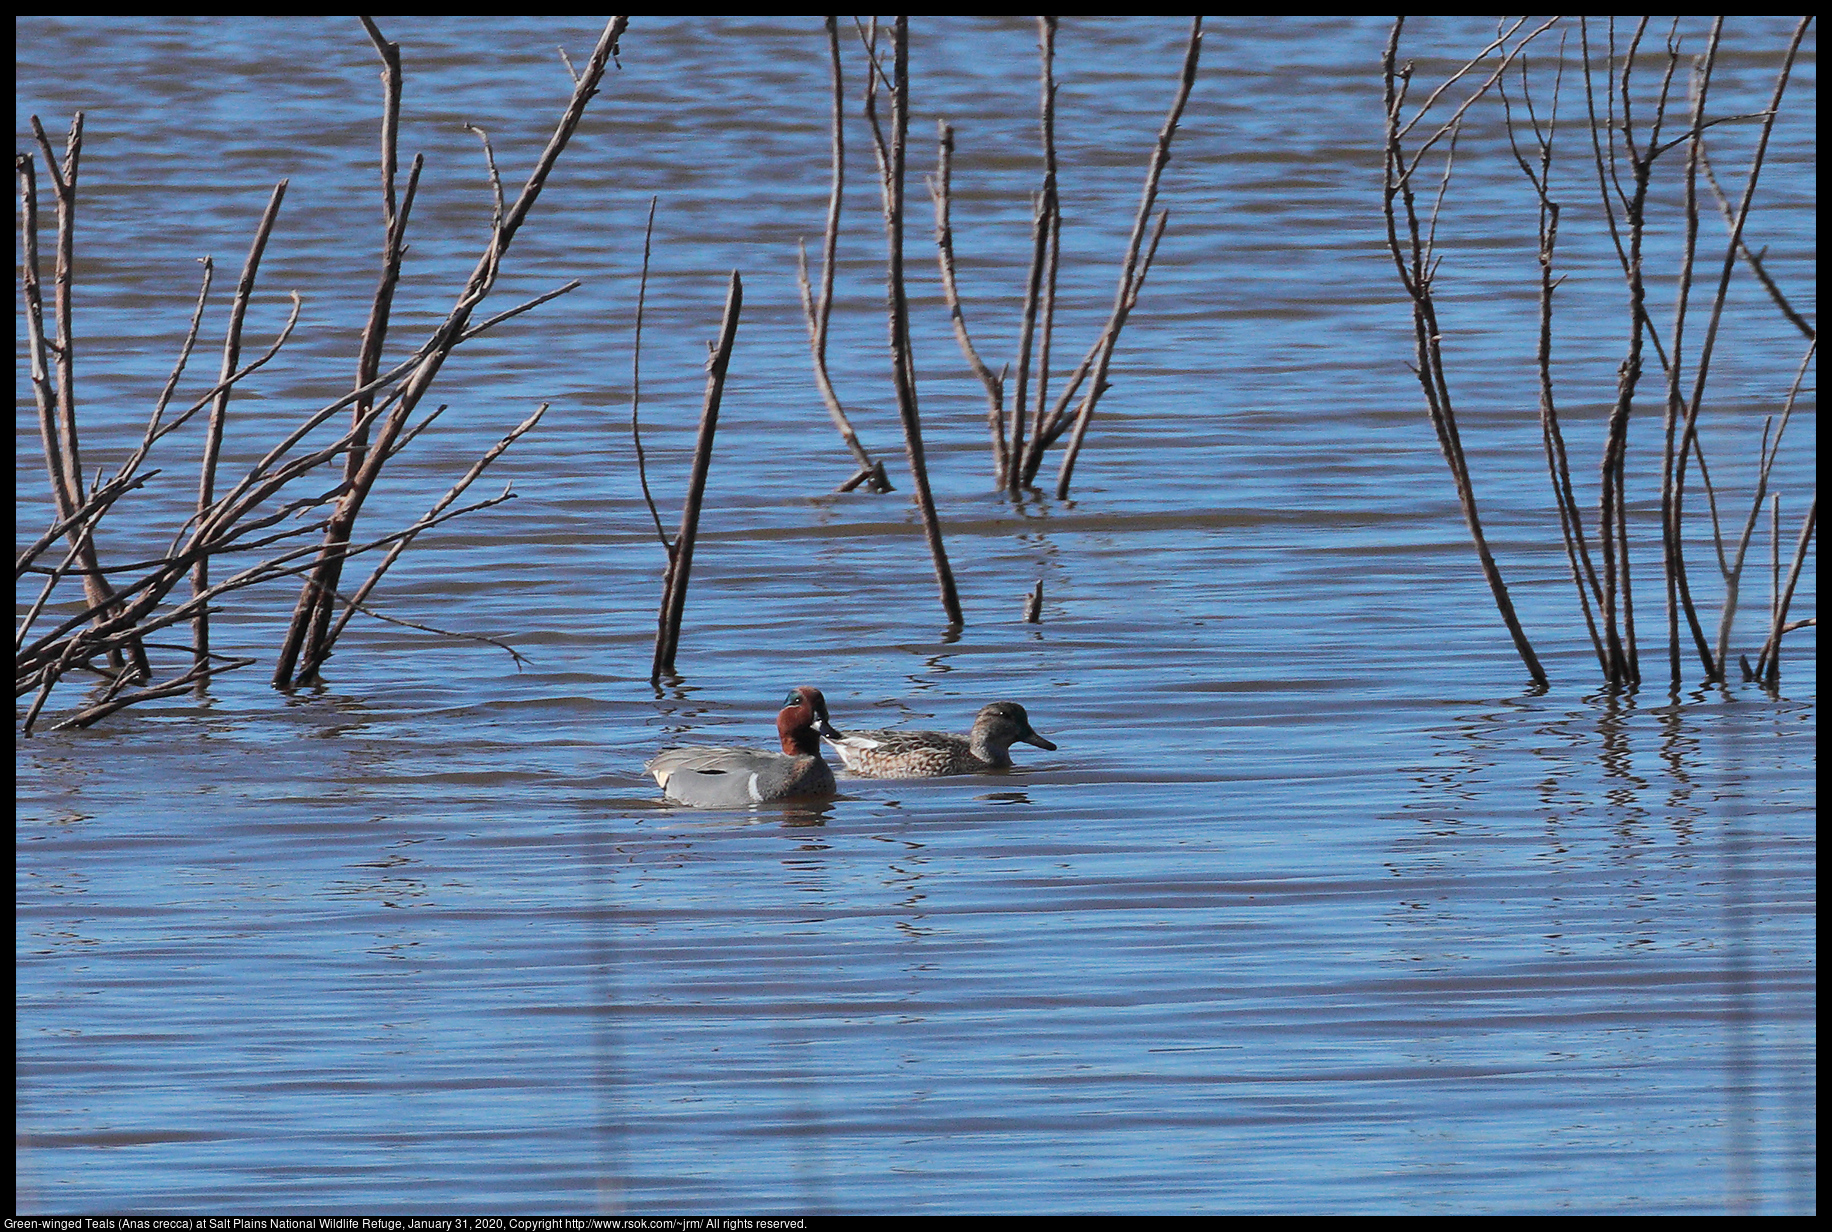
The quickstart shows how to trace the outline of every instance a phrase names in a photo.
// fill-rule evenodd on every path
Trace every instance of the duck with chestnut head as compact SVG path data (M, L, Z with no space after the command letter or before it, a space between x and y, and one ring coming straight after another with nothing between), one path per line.
M821 755L820 739L839 740L845 737L831 725L821 690L803 685L790 691L776 719L781 752L735 747L685 747L661 751L644 766L671 800L696 807L743 807L767 802L828 797L836 793L834 773Z

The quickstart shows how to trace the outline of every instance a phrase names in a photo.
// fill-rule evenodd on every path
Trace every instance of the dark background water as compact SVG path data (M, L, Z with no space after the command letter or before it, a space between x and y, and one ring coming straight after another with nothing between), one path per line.
M373 621L352 626L319 691L286 697L265 687L291 588L247 593L216 624L218 646L262 658L212 689L18 749L17 1204L22 1210L1813 1211L1816 1162L1814 630L1790 635L1780 686L1601 692L1558 543L1535 418L1533 206L1493 112L1472 112L1444 224L1446 347L1487 528L1554 686L1534 692L1492 611L1411 374L1409 321L1379 229L1380 21L1214 22L1162 196L1172 221L1066 501L993 492L981 392L947 333L922 186L938 114L958 127L955 222L967 316L995 365L1014 350L1036 165L1034 27L1022 19L918 19L912 37L911 289L928 456L968 624L947 629L910 504L883 347L882 234L865 130L854 124L832 353L839 389L900 491L831 495L853 469L815 394L794 282L796 240L818 241L827 190L825 42L812 19L634 21L614 70L509 258L500 304L582 277L584 288L463 349L434 390L452 410L391 468L370 515L378 533L418 516L481 450L543 400L554 408L492 471L519 499L426 535L377 594L388 615L509 639L531 659ZM207 252L227 287L274 180L292 179L250 322L268 337L296 287L307 303L297 341L236 400L226 456L246 466L288 422L346 389L376 265L376 57L354 21L167 19L20 21L16 145L87 112L76 333L89 463L122 458L169 367ZM401 150L428 156L395 334L405 346L447 309L486 235L489 191L471 122L488 130L513 191L571 89L553 46L583 58L597 28L571 21L378 18L408 65ZM726 814L664 807L640 763L677 740L764 742L784 690L820 684L841 726L963 726L986 700L1020 699L1059 752L1021 748L1014 774L920 783L850 781L830 805ZM1065 213L1058 355L1076 355L1099 328L1187 30L1174 21L1069 19L1058 41ZM660 196L643 352L645 442L666 519L677 506L727 273L741 268L747 290L674 686L647 685L661 562L628 443L629 358L644 213ZM1582 501L1587 504L1624 335L1620 288L1576 126L1561 157L1568 205L1558 374ZM1757 444L1800 360L1800 339L1739 272L1702 431L1728 520L1749 507ZM1810 35L1771 152L1750 240L1805 311L1814 312L1815 73ZM1660 671L1655 412L1631 436L1644 663ZM1762 107L1791 23L1733 19L1712 97L1728 113ZM195 436L184 435L104 557L156 546L182 519ZM1788 544L1814 492L1812 380L1776 469ZM1433 18L1407 33L1421 82L1482 45L1492 26ZM48 512L29 392L17 376L20 535ZM1768 600L1766 519L1732 649L1754 654ZM1672 180L1657 202L1655 296L1671 298ZM1708 622L1722 597L1701 517L1690 552ZM1712 150L1725 182L1737 183L1754 130L1737 125ZM1043 579L1043 623L1021 622L1022 595ZM1811 559L1793 610L1815 611Z

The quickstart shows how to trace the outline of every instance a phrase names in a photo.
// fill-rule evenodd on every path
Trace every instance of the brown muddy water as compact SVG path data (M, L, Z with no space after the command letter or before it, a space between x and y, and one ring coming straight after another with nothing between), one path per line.
M827 191L825 42L814 19L635 20L614 71L509 258L502 305L579 277L586 286L461 350L434 389L447 417L398 460L369 516L383 530L418 516L474 456L543 400L554 409L492 472L518 499L429 533L375 598L389 616L508 639L529 658L376 621L353 624L319 690L282 696L265 683L294 590L250 591L217 620L218 647L262 662L188 697L16 747L16 1208L33 1212L1813 1212L1816 1206L1816 632L1790 634L1780 685L1603 691L1575 605L1541 459L1533 375L1534 205L1492 117L1471 122L1444 224L1446 341L1485 520L1553 686L1533 691L1493 612L1412 375L1410 319L1381 243L1379 20L1216 21L1162 194L1172 220L1066 500L993 491L982 395L947 330L923 189L938 115L958 128L955 220L967 314L995 366L1014 348L1036 174L1034 30L1020 18L915 21L909 251L928 460L968 623L946 627L910 501L884 351L881 232L864 128L853 129L833 352L836 381L899 491L832 495L852 469L813 387L794 277L796 239L818 240ZM206 252L227 287L274 180L292 182L256 295L250 334L271 337L295 287L307 304L297 341L235 401L227 455L245 466L288 421L346 389L376 267L376 56L353 20L21 19L15 146L87 112L77 309L78 377L92 466L120 458L170 366ZM474 122L518 184L571 88L554 46L583 57L597 28L578 21L393 18L408 70L401 150L428 155L396 330L404 345L445 311L480 248L490 203ZM764 742L785 690L820 685L840 727L963 727L985 701L1018 699L1058 752L1019 747L1013 772L923 783L847 780L831 803L719 813L666 806L640 765L675 742ZM1065 210L1059 353L1078 355L1100 325L1186 29L1174 20L1068 20L1059 39ZM727 272L742 269L748 296L713 464L676 684L647 684L662 556L637 485L627 414L642 218L660 196L643 356L645 438L665 517L677 508ZM1586 148L1571 130L1559 371L1581 502L1588 506L1625 329ZM1726 509L1748 508L1760 435L1799 362L1799 338L1740 272L1702 435ZM1750 240L1810 317L1814 311L1813 36L1773 140ZM1655 408L1631 432L1642 658L1662 675ZM1764 106L1789 21L1731 20L1712 105L1740 113ZM191 435L102 554L116 560L171 536L194 490ZM1815 490L1812 382L1775 472L1789 544ZM35 537L49 509L28 386L16 375L19 537ZM1425 19L1409 38L1421 81L1482 44L1491 26ZM1766 520L1732 647L1754 656L1769 595ZM1723 597L1701 516L1690 556L1708 622ZM1736 183L1754 130L1736 125L1713 154ZM1043 579L1042 623L1022 622L1022 597ZM1811 558L1793 611L1816 609Z

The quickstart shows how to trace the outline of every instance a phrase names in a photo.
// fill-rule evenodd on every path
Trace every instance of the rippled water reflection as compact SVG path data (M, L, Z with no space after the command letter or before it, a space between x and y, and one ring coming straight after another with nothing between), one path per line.
M414 549L384 592L390 614L510 637L533 664L386 624L353 631L320 694L283 698L244 674L213 695L21 745L16 872L18 1207L24 1210L1809 1212L1815 1208L1815 633L1796 633L1780 688L1598 694L1546 500L1517 325L1533 275L1525 239L1459 253L1468 426L1486 518L1555 687L1535 696L1492 615L1409 373L1407 323L1375 232L1378 22L1215 26L1166 192L1174 221L1079 469L1073 502L991 494L980 390L962 369L926 266L918 273L918 355L932 467L969 624L946 631L906 496L827 496L850 471L809 380L792 264L825 204L823 45L808 22L633 23L616 76L518 248L505 299L583 275L587 288L451 367L452 430L411 454L377 521L415 516L479 447L547 398L555 410L500 466L521 497ZM313 20L211 24L22 22L20 111L90 110L87 318L96 457L162 378L198 252L237 253L273 179L295 177L256 318L277 324L285 286L307 292L309 336L245 409L244 454L273 416L342 385L372 276L373 57L357 30ZM640 763L665 742L762 740L786 686L821 685L841 726L964 726L985 700L1020 699L1059 752L1019 747L1013 773L914 784L849 780L835 802L725 814L664 807ZM430 157L409 313L427 319L461 278L488 208L467 120L489 128L504 163L523 167L566 89L550 45L589 39L588 27L394 19L409 65L404 147ZM957 217L970 313L1012 331L1031 181L1032 46L1022 21L917 22L918 121L944 111L961 129ZM1063 26L1069 331L1100 319L1182 29L1144 20ZM662 194L645 351L645 418L661 491L679 491L725 270L742 265L749 289L674 688L646 686L660 564L627 446L627 358L642 210ZM857 138L835 368L873 448L893 450L866 152ZM1752 442L1796 359L1766 319L1726 350L1730 400L1706 436L1724 490L1748 491ZM1771 262L1810 289L1812 130L1778 132ZM1776 25L1744 18L1722 89L1765 91ZM244 602L217 636L270 660L289 594ZM1813 491L1810 415L1776 473L1794 516ZM21 522L43 516L28 394L19 424ZM1516 183L1470 168L1475 203L1524 211ZM1573 382L1616 362L1614 340L1572 338ZM1580 398L1568 431L1589 469L1601 420ZM1043 578L1044 622L1021 622L1022 595ZM1461 49L1486 29L1469 22L1428 35Z

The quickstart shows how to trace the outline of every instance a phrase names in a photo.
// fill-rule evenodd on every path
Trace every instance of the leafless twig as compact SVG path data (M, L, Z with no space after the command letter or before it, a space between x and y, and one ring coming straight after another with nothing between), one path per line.
M237 371L241 347L243 325L255 285L259 267L285 195L288 181L283 178L276 186L258 224L253 241L237 285L225 339L219 383L205 437L200 473L198 508L200 516L214 504L214 483L232 387L226 383ZM201 609L193 625L193 658L200 665L210 660L208 612ZM193 572L193 595L209 589L209 557L199 557Z
M322 566L305 583L280 651L273 679L282 688L312 679L330 651L329 631L344 555L338 546L347 540L396 438L407 426L408 420L454 348L463 341L473 313L495 285L503 257L580 122L587 104L594 97L628 17L611 18L579 78L567 107L514 203L507 203L486 137L485 144L492 182L495 215L490 242L479 259L462 294L422 350L423 357L407 377L393 409L379 424L376 443L351 481L327 532Z
M881 461L875 461L864 447L843 408L829 375L826 353L836 267L837 244L844 185L844 99L842 69L836 18L829 15L825 20L830 52L833 104L831 127L831 189L824 235L820 294L815 298L808 273L805 243L798 247L798 273L801 298L809 332L816 380L828 411L850 452L858 463L860 469L838 489L845 493L863 484L876 493L892 490Z
M1509 592L1484 536L1475 502L1473 486L1457 427L1443 362L1441 335L1432 288L1438 264L1431 238L1435 233L1436 211L1422 228L1413 176L1428 145L1446 137L1451 138L1443 176L1449 178L1457 128L1474 95L1422 143L1420 150L1408 157L1402 140L1446 87L1441 86L1408 123L1401 113L1412 66L1399 64L1398 49L1405 18L1395 20L1383 59L1387 124L1383 205L1388 247L1403 287L1412 301L1418 376L1441 448L1450 469L1481 568L1514 645L1536 686L1545 687L1548 679L1515 613ZM1489 89L1524 46L1524 42L1502 55L1502 63L1477 94ZM1457 80L1491 52L1502 48L1500 39L1450 80ZM1443 204L1441 182L1438 205Z
M1071 438L1059 470L1056 498L1066 500L1073 471L1097 402L1108 386L1107 376L1120 333L1137 302L1169 213L1161 213L1148 248L1140 255L1163 173L1170 159L1172 142L1196 78L1202 42L1201 17L1193 20L1179 87L1167 118L1154 147L1119 282L1114 307L1100 339L1090 384L1076 415ZM1061 430L1059 426L1051 430L1041 430L1033 442L1032 455L1026 462L1027 474L1033 474L1041 463L1042 451Z
M669 552L650 683L658 685L663 674L674 676L676 655L697 534L698 525L724 385L734 344L743 302L742 280L737 270L732 271L719 339L708 362L708 379L687 494L683 506L681 524Z
M928 480L917 398L904 270L905 157L909 120L908 19L900 16L893 27L893 71L890 81L892 133L887 143L878 120L873 89L868 85L865 108L874 133L887 238L887 293L892 370L917 505L949 624L958 626L965 622L942 538L941 527Z

